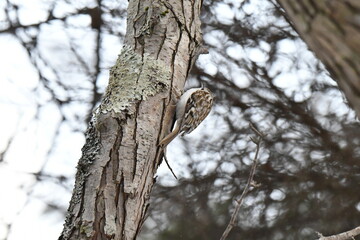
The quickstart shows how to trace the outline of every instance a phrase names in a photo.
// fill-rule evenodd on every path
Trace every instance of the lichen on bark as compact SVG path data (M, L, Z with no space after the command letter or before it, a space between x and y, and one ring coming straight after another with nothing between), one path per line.
M148 54L141 55L137 53L129 46L124 46L119 56L115 65L111 69L109 83L102 103L99 109L101 113L105 114L106 113L112 111L116 113L126 112L126 113L131 115L135 112L130 107L134 101L145 100L150 96L152 96L165 90L170 86L171 80L171 71L170 66L166 66L161 60L154 59Z

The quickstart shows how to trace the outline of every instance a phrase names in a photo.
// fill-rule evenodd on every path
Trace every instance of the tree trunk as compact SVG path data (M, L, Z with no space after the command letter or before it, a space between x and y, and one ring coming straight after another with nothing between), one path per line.
M355 110L358 116L360 116L360 0L303 0L299 1L289 0L277 0L293 23L299 34L308 45L325 65L344 93L347 98L349 103Z
M162 158L162 150L157 146L162 137L169 132L173 119L174 109L173 105L182 89L191 67L197 56L202 41L199 16L202 0L170 0L165 1L157 0L137 0L129 2L128 10L127 29L124 47L115 65L110 72L109 84L104 97L99 107L95 112L86 134L86 142L82 150L83 154L78 164L75 185L63 231L59 239L135 239L143 222L147 207L149 203L149 195L155 180L154 176Z

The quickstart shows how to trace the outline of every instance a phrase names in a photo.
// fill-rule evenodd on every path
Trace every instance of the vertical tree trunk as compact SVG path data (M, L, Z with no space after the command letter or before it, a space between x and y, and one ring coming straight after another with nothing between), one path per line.
M293 23L299 34L309 46L322 61L345 94L350 104L355 110L360 117L360 0L303 0L299 1L289 0L276 0L284 8L287 15Z
M63 231L59 239L135 239L141 227L148 204L150 192L154 182L154 175L162 157L162 152L157 145L161 138L169 132L174 112L172 105L176 100L176 96L183 87L187 76L198 52L202 39L201 35L199 15L202 1L198 0L134 0L129 2L125 45L115 65L110 72L109 84L100 106L95 113L86 134L86 142L82 150L83 154L78 164L75 185Z

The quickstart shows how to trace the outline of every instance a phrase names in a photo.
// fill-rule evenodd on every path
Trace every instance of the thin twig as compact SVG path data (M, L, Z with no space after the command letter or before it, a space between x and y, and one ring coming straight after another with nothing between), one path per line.
M324 237L322 234L318 233L318 234L320 238L317 240L343 240L354 239L354 237L360 235L360 226L359 226L355 228L346 232L345 232L335 235Z
M250 128L256 133L257 137L256 139L252 138L250 138L256 145L256 149L255 156L253 161L248 179L245 187L239 199L235 200L236 204L235 208L228 225L227 226L220 239L221 240L225 240L234 226L236 225L236 222L240 208L245 197L250 190L250 186L256 187L257 185L253 180L258 162L258 158L260 147L261 142L264 136L264 134L259 131L251 124L250 123Z

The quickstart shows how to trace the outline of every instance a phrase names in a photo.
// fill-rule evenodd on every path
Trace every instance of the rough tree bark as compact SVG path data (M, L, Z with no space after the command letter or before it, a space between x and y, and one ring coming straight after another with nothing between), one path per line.
M162 152L157 145L160 139L169 132L173 118L174 109L173 105L180 90L182 90L190 69L198 54L202 40L199 17L202 0L134 0L129 2L128 10L127 29L124 47L115 65L110 72L109 84L100 106L96 111L86 133L86 142L82 150L83 154L78 164L75 185L63 231L59 239L135 239L143 222L149 200L149 195L155 180L154 176L162 157Z
M324 64L343 91L349 103L355 110L359 118L360 116L360 0L303 0L299 1L289 0L276 0L285 10L286 14L293 23L298 33Z

